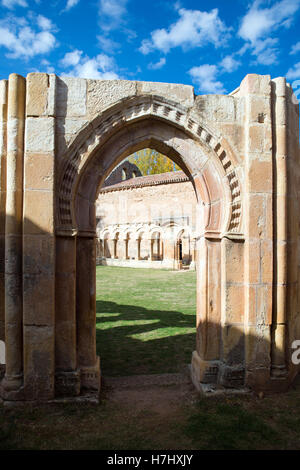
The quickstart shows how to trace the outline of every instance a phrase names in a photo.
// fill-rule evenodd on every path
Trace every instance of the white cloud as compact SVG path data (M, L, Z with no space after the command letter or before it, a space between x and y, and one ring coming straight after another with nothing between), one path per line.
M65 8L63 11L68 11L79 3L79 0L68 0Z
M99 12L100 22L101 28L105 31L109 31L118 27L123 20L123 18L127 12L126 7L128 0L99 0Z
M64 58L61 61L61 65L65 67L74 66L76 66L80 61L82 55L82 51L76 49L76 50L73 51L65 54Z
M298 42L292 46L292 48L290 52L291 55L293 55L299 52L300 50L300 41Z
M269 37L272 33L281 27L288 28L292 25L293 16L299 8L300 4L300 0L283 0L279 1L268 8L263 8L262 5L267 2L264 0L255 0L247 13L242 20L239 30L239 36L249 43L252 49L251 53L257 57L257 63L267 65L271 65L277 61L278 49L273 46L278 41Z
M188 10L182 8L178 10L179 18L176 23L174 23L167 29L160 29L154 30L151 34L151 39L144 39L139 50L145 55L154 50L157 49L165 53L169 52L171 48L178 47L182 47L184 50L197 47L201 47L208 43L212 43L217 47L224 43L228 36L229 30L219 17L218 9L214 9L209 12L203 12L199 10Z
M222 83L223 82L218 81L217 78L218 70L216 65L203 64L203 65L196 67L191 68L188 72L192 79L193 83L198 84L199 90L205 93L223 94L226 91Z
M17 6L25 7L29 6L28 5L26 0L2 0L1 3L4 7L6 7L10 9L12 9Z
M153 70L157 70L161 68L165 65L166 61L166 59L165 58L161 58L158 62L154 63L149 63L148 68L148 69Z
M113 58L110 57L105 54L100 54L95 57L91 58L83 55L83 51L75 50L71 52L66 54L60 62L62 66L67 68L71 68L68 72L62 75L74 76L84 78L97 79L110 80L120 78L116 72L116 65Z
M234 71L238 69L238 68L241 64L241 62L233 58L235 57L231 56L227 55L229 56L224 57L220 64L224 71L229 73Z
M289 69L286 75L286 76L289 80L300 79L300 61L293 66L293 67Z
M31 26L28 26L28 22L25 18L9 17L8 19L0 21L0 46L5 47L8 51L6 57L17 59L18 58L28 59L36 55L48 53L56 46L56 40L52 30L53 26L50 20L40 14L37 18L31 17ZM41 31L34 29L34 21L37 27Z
M40 28L40 29L45 30L51 30L53 29L53 25L50 19L47 18L42 15L38 15L37 18L37 23Z
M300 0L282 0L276 3L269 8L259 8L264 2L261 0L255 0L250 9L243 19L239 30L239 34L243 39L251 41L252 43L265 36L282 26L287 28L290 26L293 19L293 15L298 9L300 4Z
M109 53L113 53L116 49L120 47L119 43L118 43L107 37L98 35L97 38L99 45L103 51Z
M252 55L256 56L256 63L264 65L271 65L277 62L278 50L276 46L278 42L278 38L267 38L263 40L258 40L252 45L253 49L251 53Z

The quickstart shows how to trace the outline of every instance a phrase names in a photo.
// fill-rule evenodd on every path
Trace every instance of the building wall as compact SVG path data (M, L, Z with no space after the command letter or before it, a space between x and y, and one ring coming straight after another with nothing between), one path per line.
M193 234L196 227L196 198L194 189L190 181L183 181L175 183L157 184L152 186L130 187L100 193L96 204L98 244L97 263L102 264L138 267L173 268L177 269L183 266L194 266Z
M97 202L96 214L98 221L97 229L101 230L107 226L114 224L137 223L149 223L154 221L172 219L180 221L184 218L188 218L188 222L191 227L195 227L196 219L196 196L191 181L184 182L126 189L108 192L100 192Z

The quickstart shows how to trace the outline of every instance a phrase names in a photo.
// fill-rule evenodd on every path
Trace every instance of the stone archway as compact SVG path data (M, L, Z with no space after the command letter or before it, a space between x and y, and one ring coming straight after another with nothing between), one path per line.
M73 217L72 223L63 230L61 226L58 231L57 245L70 246L67 259L73 258L76 265L76 312L73 308L69 313L70 318L77 318L77 334L85 348L90 341L90 350L95 349L95 339L91 332L95 327L95 313L87 318L86 314L88 307L95 304L94 272L94 260L90 255L94 241L95 231L95 203L101 183L116 164L135 151L149 146L160 151L172 159L187 172L194 186L198 201L198 210L201 223L198 228L199 232L199 247L203 236L207 241L211 238L219 241L212 246L211 251L219 250L223 232L228 235L232 215L231 204L231 194L227 178L222 188L221 182L220 158L216 152L207 146L203 147L201 140L194 140L182 129L174 128L174 124L148 115L116 130L102 145L96 137L97 130L87 137L89 144L88 155L84 146L82 150L84 157L80 157L80 148L77 152L79 162L83 162L77 172L70 191L70 213ZM90 364L79 365L81 372L81 386L97 388L99 367L94 356ZM56 322L59 332L56 338L57 344L66 340L62 325L60 326L60 310L56 309ZM90 260L89 271L80 269L83 259ZM203 343L206 333L203 328L198 340ZM218 310L218 300L211 291L212 300ZM74 279L71 279L69 288L73 293L75 289ZM216 350L214 336L209 345ZM63 309L64 323L66 315L66 305ZM219 352L212 359L220 360ZM76 238L76 250L73 243L74 233ZM65 377L66 371L61 371L61 377ZM76 348L78 356L78 344L82 344L77 341ZM87 374L90 382L84 381ZM198 318L205 313L199 311ZM67 180L63 174L62 181ZM77 353L74 349L72 357ZM60 190L57 196L61 198ZM77 300L82 298L82 304ZM83 325L79 322L82 317ZM153 243L150 236L149 243ZM69 260L65 268L68 269ZM67 165L65 172L69 171ZM199 278L201 271L199 266ZM220 279L217 283L220 287ZM128 233L126 239L128 243Z
M48 400L60 395L76 397L83 390L100 390L100 369L95 346L95 201L101 184L116 164L134 151L147 147L160 151L177 163L189 177L197 194L198 222L195 235L197 257L197 342L192 358L192 379L197 388L205 389L205 384L230 388L250 387L259 390L285 390L297 372L289 356L291 340L300 334L298 303L295 293L299 282L296 252L298 245L298 190L296 184L299 171L298 120L296 108L288 98L291 92L282 78L271 81L269 76L248 75L233 95L195 97L192 88L181 85L148 84L136 82L106 82L78 79L62 79L44 74L31 74L25 79L13 74L7 82L2 80L2 140L9 143L1 147L8 168L1 167L1 214L5 216L5 234L2 245L5 252L5 282L0 280L5 288L5 302L1 306L0 324L6 324L1 334L6 343L7 356L5 376L1 384L1 396L7 400ZM285 118L287 108L292 117L288 130ZM288 198L286 187L287 179L292 196ZM23 300L17 305L13 300L13 296ZM24 166L24 177L18 180ZM290 159L285 159L288 148Z

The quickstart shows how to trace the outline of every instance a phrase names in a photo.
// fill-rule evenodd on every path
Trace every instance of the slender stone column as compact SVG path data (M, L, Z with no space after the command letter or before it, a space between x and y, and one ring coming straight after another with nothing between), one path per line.
M191 256L190 269L196 269L196 252L197 254L196 245L196 239L193 238L191 242Z
M7 137L7 182L6 205L5 246L5 327L6 349L6 372L3 386L6 391L16 391L22 384L23 379L22 312L22 245L23 179L24 141L25 92L25 79L17 74L10 74L8 86Z
M150 237L149 242L149 254L148 261L152 261L153 259L153 241Z
M272 375L278 377L286 375L286 360L285 356L286 346L286 338L287 320L286 315L287 281L287 241L288 237L287 228L288 213L287 208L287 159L288 155L287 140L287 115L286 92L286 79L281 77L274 80L275 88L275 111L275 122L276 126L275 133L276 144L275 167L276 201L275 200L276 211L275 238L276 242L275 273L275 278L276 306L275 304L272 326L272 350L271 348L272 362L271 366Z
M95 239L78 235L76 251L77 252L76 261L76 301L77 323L77 360L81 375L81 388L87 389L100 390L100 374L99 359L96 355L96 282L95 259Z
M5 221L6 201L6 157L7 135L7 80L1 80L0 83L0 340L5 341L5 293L4 295L5 287Z
M113 246L113 250L112 257L113 259L117 259L118 258L117 253L117 243L118 241L115 237L113 240L112 238Z
M197 270L197 307L196 326L197 330L196 337L196 349L192 355L192 378L194 385L198 388L201 382L211 381L204 376L207 368L207 363L205 360L207 349L207 337L208 315L208 297L207 293L208 285L208 248L206 239L202 237L197 242L197 248L199 252Z

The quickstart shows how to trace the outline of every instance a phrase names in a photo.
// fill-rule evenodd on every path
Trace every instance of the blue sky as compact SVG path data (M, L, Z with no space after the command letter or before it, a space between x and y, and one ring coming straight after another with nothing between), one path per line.
M36 71L99 79L123 79L168 82L194 85L196 93L228 93L237 87L247 73L269 74L273 77L286 76L292 84L300 79L300 0L257 0L250 2L243 0L201 1L190 0L172 1L154 0L150 2L136 0L0 0L0 78L7 78L10 73L15 72L26 76L28 72Z

